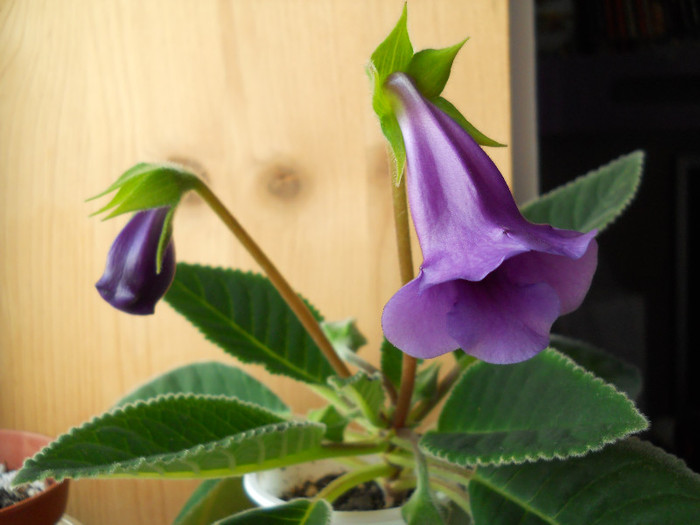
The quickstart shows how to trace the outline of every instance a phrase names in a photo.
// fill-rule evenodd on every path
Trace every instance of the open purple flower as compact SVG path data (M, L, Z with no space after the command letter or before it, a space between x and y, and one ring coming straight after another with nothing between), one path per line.
M145 315L154 313L155 305L166 293L175 275L175 253L172 238L168 239L163 255L161 271L157 272L157 255L159 239L170 207L164 207L137 212L118 235L109 251L105 270L96 287L103 298L114 307L130 314Z
M388 340L409 355L422 358L431 358L459 348L486 362L502 364L518 362L532 357L547 346L550 328L556 318L577 308L588 291L597 262L597 245L594 232L582 233L530 223L521 215L500 172L474 140L452 119L424 98L405 74L397 73L388 78L386 87L394 97L394 106L406 148L407 186L412 215L424 258L419 275L399 290L385 306L382 319L384 333Z

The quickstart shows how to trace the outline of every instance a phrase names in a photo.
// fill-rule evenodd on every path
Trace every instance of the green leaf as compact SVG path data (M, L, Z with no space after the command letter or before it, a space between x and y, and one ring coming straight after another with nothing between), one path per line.
M384 391L382 384L381 376L377 374L370 376L362 370L349 378L330 377L329 384L337 390L359 408L365 417L374 425L380 427L386 426L386 422L382 418L385 398Z
M332 405L328 405L322 408L310 411L307 418L309 421L316 422L323 424L326 428L324 438L330 441L337 442L342 442L344 431L350 421Z
M440 49L424 49L414 54L408 66L407 71L408 75L412 77L415 82L418 89L426 98L432 99L440 95L444 88L449 78L452 65L457 54L468 39L466 39L452 46Z
M468 485L475 524L498 525L524 524L529 525L619 525L624 524L647 525L687 525L697 522L700 512L700 476L688 470L682 461L647 443L632 438L609 446L600 451L578 458L500 467L480 467Z
M577 365L568 358L552 349L546 349L531 360L511 365L496 365L479 362L465 370L449 397L438 420L437 431L428 432L421 440L421 447L430 454L462 466L481 464L515 463L584 454L647 427L647 422L625 395Z
M232 398L181 395L162 397L113 410L63 435L26 462L16 479L21 482L52 477L56 479L94 477L206 478L239 475L252 471L289 465L320 457L323 426L315 423L288 421L262 408Z
M252 273L178 263L174 282L164 298L174 309L184 316L210 340L241 361L262 364L270 373L283 374L303 382L326 384L326 379L334 374L333 369L274 287L265 277ZM314 311L319 321L321 317Z
M401 380L403 353L386 339L384 339L380 349L381 355L380 362L382 372L396 388L399 388Z
M322 500L314 501L299 499L285 504L273 507L253 509L237 515L217 521L214 525L312 525L329 525L331 521L332 506Z
M416 488L407 502L402 506L401 510L402 516L408 525L445 525L445 520L442 514L429 485L428 471L425 459L417 449L415 454L416 464L416 470L415 468L417 483Z
M438 376L440 368L439 364L432 364L423 368L416 373L412 402L415 403L425 400L432 400L437 394L438 380Z
M335 349L341 356L341 357L356 353L358 349L365 345L367 341L357 327L354 319L344 319L344 320L329 322L325 321L321 323L322 329Z
M192 494L174 521L172 525L209 525L217 520L248 509L252 506L245 493L240 477L229 477L229 478L205 480Z
M551 334L550 339L550 346L568 356L578 364L625 393L632 399L636 399L642 389L642 378L639 369L585 342L559 335Z
M430 101L434 104L459 124L479 145L491 147L504 147L505 145L494 140L488 137L471 124L461 113L458 109L447 100L442 97L438 97Z
M195 188L200 182L196 176L183 168L174 164L156 164L140 163L128 170L114 183L104 191L88 200L96 199L114 191L118 191L109 203L95 213L97 214L112 210L106 218L111 218L124 213L159 207L176 207L185 193Z
M166 394L189 394L222 395L253 403L267 409L282 415L288 415L290 411L289 407L279 399L277 395L259 381L237 368L217 362L206 362L186 365L170 371L153 379L122 398L116 405L118 407L141 400L145 400Z
M600 233L620 215L633 199L641 181L644 153L640 151L635 151L550 192L523 206L521 212L530 222L551 224L555 227L585 232L595 229Z

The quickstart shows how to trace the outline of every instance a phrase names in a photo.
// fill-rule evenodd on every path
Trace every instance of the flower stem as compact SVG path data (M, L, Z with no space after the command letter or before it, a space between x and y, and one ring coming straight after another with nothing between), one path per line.
M400 274L402 285L406 284L414 278L409 220L408 215L408 206L405 187L405 176L398 185L392 184L393 205ZM404 353L402 360L402 370L400 387L393 424L396 429L404 427L409 410L414 388L416 367L417 362L415 358Z
M337 374L343 378L351 377L351 373L334 349L306 304L292 288L273 263L218 198L203 182L199 181L195 188L197 192L241 243L259 265L298 319L307 332L322 352Z
M380 477L391 476L397 469L389 464L381 463L366 466L352 471L337 478L331 482L318 493L317 498L324 499L330 503L334 501L343 494L354 487L363 483L374 480Z

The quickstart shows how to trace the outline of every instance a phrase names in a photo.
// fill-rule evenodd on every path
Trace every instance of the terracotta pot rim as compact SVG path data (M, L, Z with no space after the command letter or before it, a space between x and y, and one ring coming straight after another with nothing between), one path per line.
M47 485L45 489L35 495L13 504L0 510L0 523L6 523L2 520L11 520L15 516L21 516L25 513L31 513L30 507L40 504L43 500L46 504L51 504L57 508L61 507L61 515L65 509L68 495L69 480L65 480L58 482L51 478L46 479ZM28 431L0 428L0 441L10 438L23 438L35 441L39 447L32 455L52 441L52 438L43 434ZM12 465L8 465L9 470L14 470L21 466ZM0 457L0 461L7 461L6 457ZM22 459L22 463L29 456Z

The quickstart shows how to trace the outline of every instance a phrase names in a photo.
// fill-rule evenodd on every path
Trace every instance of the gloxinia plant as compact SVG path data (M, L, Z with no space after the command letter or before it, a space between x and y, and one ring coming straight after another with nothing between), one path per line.
M112 216L136 212L112 246L98 290L111 305L134 314L150 313L161 297L229 355L299 381L329 402L326 407L298 417L265 385L234 366L218 362L196 363L170 371L131 392L108 412L68 432L24 464L15 483L44 478L204 478L175 521L176 525L266 523L328 524L342 496L373 480L387 505L396 505L407 524L691 524L700 516L700 477L671 455L631 435L649 426L632 401L639 391L639 374L630 366L584 343L549 333L556 318L579 307L588 289L597 263L597 238L631 201L640 180L644 154L634 151L518 209L501 174L481 147L500 145L475 129L441 94L462 42L452 47L414 52L408 36L405 9L397 25L371 56L368 71L373 86L372 105L394 158L392 180L402 287L389 300L381 316L385 336L378 368L358 353L365 341L352 321L329 322L291 287L234 216L202 181L181 167L168 164L138 164L105 191L117 193L104 209ZM173 279L172 218L185 192L195 191L249 251L266 275L178 262ZM323 459L337 460L344 470L316 494L268 508L253 508L239 495L241 475ZM407 200L424 260L417 277L412 264ZM451 351L451 368L443 374L431 358Z

